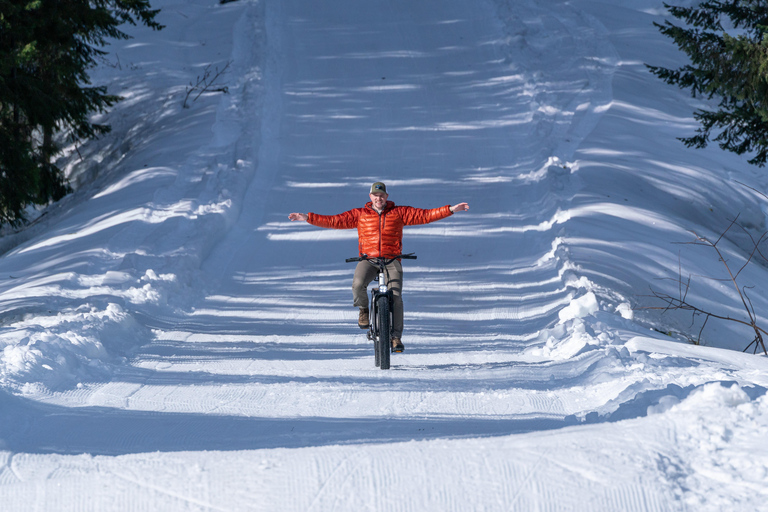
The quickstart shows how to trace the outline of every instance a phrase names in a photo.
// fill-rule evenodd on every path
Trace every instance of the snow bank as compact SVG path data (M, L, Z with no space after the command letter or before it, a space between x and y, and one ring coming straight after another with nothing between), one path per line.
M666 396L661 398L658 404L648 407L648 414L661 414L668 411L677 412L691 412L703 409L726 408L735 407L742 404L750 402L750 398L737 383L730 386L725 386L719 383L710 383L694 389L689 396L682 401L675 396Z
M768 481L768 449L763 441L768 428L768 398L762 389L758 399L752 399L740 385L715 382L696 387L684 400L665 400L654 407L650 407L648 412L660 421L674 424L675 437L681 451L687 454L684 470L677 475L686 491L683 496L684 503L699 510L756 510L754 501L757 496L762 494Z
M106 381L136 348L153 340L152 326L187 309L205 293L199 266L238 215L249 179L253 176L254 145L259 133L250 121L258 110L259 43L258 17L263 8L259 3L176 2L157 0L163 31L126 27L137 39L112 42L109 59L120 59L121 65L102 64L93 71L93 82L127 98L98 120L112 125L112 133L68 151L59 163L77 186L77 192L49 209L48 213L27 236L18 236L4 245L21 244L0 259L0 275L10 276L0 283L0 308L3 312L0 335L0 384L17 388L29 382L60 390L87 380ZM205 93L182 109L185 86L208 68L229 66L221 81L226 82L228 93ZM191 34L201 34L191 44L179 43Z
M112 364L124 363L124 356L134 347L145 342L149 334L147 329L143 327L118 304L109 303L101 308L89 305L47 316L40 314L29 314L19 321L3 326L0 330L0 342L3 346L0 358L0 384L7 386L33 382L41 383L52 389L71 386L85 380L102 380L110 376Z

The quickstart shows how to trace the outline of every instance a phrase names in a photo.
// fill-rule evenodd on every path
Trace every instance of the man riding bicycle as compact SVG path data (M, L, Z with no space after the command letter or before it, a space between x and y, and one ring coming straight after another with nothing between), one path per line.
M306 221L318 227L338 229L358 229L359 255L371 258L396 256L402 254L402 239L404 226L430 223L447 217L456 212L468 210L469 206L466 202L434 209L421 209L408 206L396 206L393 201L389 201L385 183L377 182L371 186L369 195L370 201L362 208L358 208L336 215L327 216L310 213L291 213L288 218L292 221ZM360 310L358 324L361 329L369 329L368 297L366 287L378 274L378 268L369 261L360 261L355 270L352 287L354 303ZM398 259L387 265L390 286L393 291L393 307L392 344L394 352L402 352L404 348L401 339L403 327L402 278L402 266Z

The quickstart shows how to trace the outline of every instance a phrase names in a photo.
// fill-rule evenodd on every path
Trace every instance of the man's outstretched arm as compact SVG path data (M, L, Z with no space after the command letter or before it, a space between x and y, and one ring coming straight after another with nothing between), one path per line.
M312 225L323 228L342 229L351 229L356 228L360 212L363 208L358 208L336 215L320 215L311 212L307 213L290 213L288 218L292 221L305 221Z
M396 207L400 212L404 225L409 226L431 223L448 217L456 212L468 210L469 206L467 202L462 202L453 206L447 205L437 208L427 209L423 209L406 206L400 207Z

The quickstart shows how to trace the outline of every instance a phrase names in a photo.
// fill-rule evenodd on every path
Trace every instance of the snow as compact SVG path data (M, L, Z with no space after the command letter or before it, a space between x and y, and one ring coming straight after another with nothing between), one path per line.
M578 318L583 318L594 313L600 309L596 295L591 291L586 294L572 300L569 305L561 309L558 314L561 323Z
M702 319L653 310L649 287L675 296L679 278L693 275L688 300L742 319L745 313L732 283L697 276L722 278L726 269L711 249L687 244L696 234L716 239L737 215L745 230L731 229L718 246L736 270L766 225L765 173L718 149L688 150L676 138L694 132L693 110L706 105L649 74L644 63L677 67L683 57L651 24L665 19L662 1L400 0L361 2L155 0L165 31L129 27L135 39L113 42L108 60L94 70L94 81L127 98L99 120L112 124L114 132L61 158L77 192L49 207L30 229L3 238L0 262L0 500L3 510L582 510L586 511L763 510L768 484L768 358L741 352L754 336L748 327L710 319L697 346L678 334L698 335ZM370 182L385 181L393 202L427 208L468 201L472 209L435 223L406 229L404 247L419 258L405 263L406 352L393 355L391 371L378 370L351 303L351 267L343 259L357 254L356 232L325 230L287 220L289 212L336 213L363 205ZM187 87L208 69L224 69L228 94L208 92L182 109ZM755 286L766 279L766 262L755 260L739 274L740 286ZM763 326L767 302L757 288L745 288Z

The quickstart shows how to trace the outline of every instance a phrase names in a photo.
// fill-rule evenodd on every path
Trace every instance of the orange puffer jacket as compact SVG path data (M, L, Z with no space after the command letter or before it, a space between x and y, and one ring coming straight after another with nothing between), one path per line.
M452 215L449 205L433 209L421 209L408 206L397 206L391 201L387 201L385 208L381 214L377 213L369 201L364 208L353 209L337 215L327 216L312 213L308 213L308 223L320 227L338 229L347 229L358 228L359 252L361 256L365 254L369 257L382 257L398 255L402 253L403 226L424 224L436 221Z

